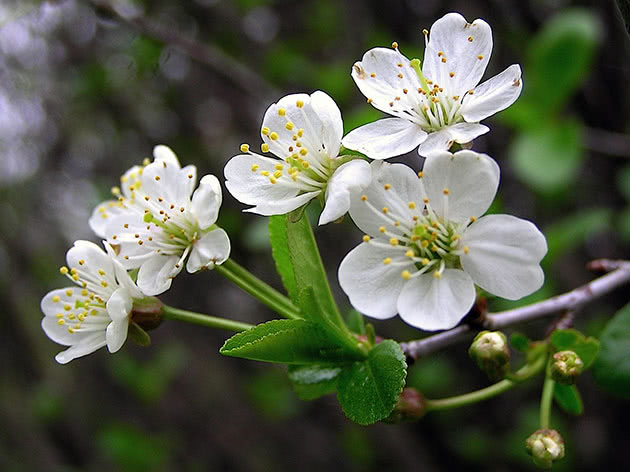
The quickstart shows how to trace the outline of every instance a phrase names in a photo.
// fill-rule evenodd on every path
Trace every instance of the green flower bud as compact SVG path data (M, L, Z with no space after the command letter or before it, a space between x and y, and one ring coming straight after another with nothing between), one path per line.
M535 464L542 468L550 468L553 462L562 459L565 453L564 442L561 436L556 430L548 429L539 429L526 440L526 447L527 451L532 457Z
M510 353L505 335L501 332L497 331L493 332L487 331L481 331L474 339L468 351L471 358L482 371L486 373L491 381L497 381L503 379L510 369Z
M398 401L392 412L385 422L390 423L398 423L408 421L414 421L423 417L426 412L426 401L422 394L416 389L407 387L403 389Z
M551 364L551 376L556 382L569 385L574 384L577 378L582 372L584 368L584 363L576 353L572 351L561 351L553 354L553 361Z

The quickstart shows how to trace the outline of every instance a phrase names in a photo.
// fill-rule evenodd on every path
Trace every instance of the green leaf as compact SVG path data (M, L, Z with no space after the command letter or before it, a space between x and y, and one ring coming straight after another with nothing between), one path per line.
M554 388L554 398L557 404L566 412L573 415L581 415L583 412L583 403L577 387L574 385L566 385L558 383L555 383Z
M587 338L578 331L574 329L567 329L565 330L558 330L554 331L550 339L552 345L559 351L570 350L575 352L584 363L584 369L588 369L596 359L600 349L600 342L596 339L592 337Z
M151 345L151 340L149 334L136 323L132 321L129 325L128 333L128 337L135 343L143 347L147 347Z
M228 339L220 350L221 354L229 356L261 361L288 364L304 364L319 363L327 361L349 361L359 359L359 355L340 346L336 340L325 330L317 324L304 320L275 320L255 326L247 331L239 333Z
M365 323L363 315L356 310L352 309L348 314L346 318L347 325L350 330L355 333L361 335L366 335L366 330Z
M521 333L516 332L511 334L510 339L510 343L514 349L520 352L526 352L529 350L531 341L527 336Z
M285 215L270 216L268 229L272 249L272 255L283 284L290 298L295 301L298 295L297 286L289 253L287 238L286 224L287 220Z
M562 122L556 122L546 121L536 128L525 130L513 141L510 150L511 162L519 178L536 190L543 193L548 193L566 188L574 182L576 178L584 157L582 146L583 128L579 122L566 120Z
M356 362L344 369L339 376L337 387L339 403L348 418L365 426L386 418L394 409L404 385L407 371L407 366L404 355L398 343L392 340L385 340L377 345L370 351L366 360L361 362Z
M342 369L339 365L314 365L300 366L289 366L288 374L296 393L301 400L312 400L336 391L337 379Z
M530 44L527 63L527 88L526 101L537 103L541 109L552 110L562 105L584 80L591 69L591 64L602 35L602 26L595 13L582 9L569 9L558 14L545 24L543 29Z
M601 350L593 369L594 378L599 385L606 390L626 398L630 398L630 303L618 312L607 325L600 336Z

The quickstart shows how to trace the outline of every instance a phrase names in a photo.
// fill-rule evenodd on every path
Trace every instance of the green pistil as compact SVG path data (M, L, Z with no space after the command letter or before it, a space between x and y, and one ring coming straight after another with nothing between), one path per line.
M421 68L421 62L419 59L415 58L410 61L411 68L412 67L413 68L419 78L422 88L427 94L428 95L430 94L430 90L427 82L426 79L423 74Z
M161 228L169 235L172 235L174 239L184 243L192 242L195 237L199 231L195 228L189 232L182 228L172 223L168 224L154 217L152 213L145 213L144 218L144 222L148 223L152 223Z

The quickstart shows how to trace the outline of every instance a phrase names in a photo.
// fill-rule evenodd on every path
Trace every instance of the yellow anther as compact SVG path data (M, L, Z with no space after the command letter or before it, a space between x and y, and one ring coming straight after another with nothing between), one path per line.
M260 172L261 175L266 177L270 175L270 173L268 171L264 170Z
M304 169L308 169L310 166L310 164L306 161L302 161L302 163L301 164Z
M449 77L453 78L455 76L454 72L450 72L449 75Z
M368 199L367 195L362 195L361 198L361 200L365 202L365 201L369 200Z
M398 78L402 79L403 78L403 74L401 73L399 73L397 74ZM400 98L398 97L397 97L398 99Z
M74 320L76 318L74 314L70 313L72 314L69 314L67 318L70 320Z
M443 194L445 195L449 195L450 194L450 190L448 188L444 188L443 190Z
M67 295L65 296L71 297L73 293L72 289L67 289L65 293Z
M254 172L255 172L259 169L259 165L257 164L253 164L251 167L251 171Z
M468 39L469 42L472 42L473 41L473 37L471 36L469 36Z
M65 266L61 266L63 267L60 267L59 271L62 275L66 275L68 272L68 268Z
M411 277L411 275L409 271L407 270L405 270L401 272L401 277L405 280L409 280Z
M399 240L396 238L392 238L394 237L390 238L389 242L392 246L396 246L399 245Z
M70 306L72 305L66 304L64 306L64 310L66 311L70 311L72 307Z
M281 170L279 171L283 170L284 167L283 164L279 163L274 166L276 170Z
M267 152L269 151L269 145L267 143L263 143L261 146L261 151L266 153Z
M92 311L91 309L90 315L92 316L96 316L98 315L98 311L94 309Z
M424 265L428 265L430 262L431 261L427 258L425 258L422 260L422 264Z
M158 181L160 180L160 176L155 176L155 180Z
M405 254L405 256L411 258L415 256L414 251L410 249L411 250L408 250Z
M111 188L111 193L116 196L120 195L121 192L119 187L115 186Z
M267 135L268 135L270 131L268 127L263 127L261 130L261 134L266 136Z
M385 226L380 226L379 228L379 232L384 233L386 232L386 230Z
M483 55L479 55L477 56L478 60L482 60L484 56Z
M271 140L277 140L279 136L276 132L271 132L271 134L269 136Z
M108 283L105 281L101 281L101 286L106 287L108 286Z
M71 276L74 281L78 281L79 279L79 278L78 274L72 274L72 276Z
M55 303L58 303L60 301L60 297L57 295L56 295L52 297L52 301Z
M72 327L68 327L67 329L70 334L76 333L75 332L75 331Z
M63 318L64 316L64 314L62 313L58 313L54 316L56 316L56 318Z
M397 49L399 45L398 44L398 43L394 41L393 43L392 41L392 47L393 49Z
M376 74L375 73L371 73L370 76L371 78L375 78L376 76Z
M399 227L401 223L400 224L400 220L399 222L398 220L394 222L394 226Z
M272 176L269 179L270 183L272 184L276 184L277 182L276 178Z
M370 240L371 239L370 236L366 235L364 235L362 239L364 241L362 242L368 243Z
M373 100L372 98L368 98L367 101L368 104L370 104L374 101Z
M306 148L302 148L299 153L300 155L305 156L308 152Z
M389 257L387 257L383 260L383 264L386 265L390 264L392 261L393 260Z
M429 199L428 198L424 198L423 201L426 205L427 204L429 203Z
M274 172L273 177L277 178L276 179L281 177L282 175L282 171L279 170Z
M279 108L277 112L279 116L285 116L286 112L287 111L283 108Z
M454 97L453 95L453 100L457 101L459 98L458 94L457 96L456 94Z
M448 60L444 57L442 57L441 60L442 63L446 63L447 61Z
M423 171L419 171L417 174L419 178L423 178L424 177L424 173Z
M249 148L249 144L243 143L245 144L241 144L240 148L241 152L245 153L249 152L250 146Z
M105 275L105 271L101 269L98 270L99 275L103 276Z
M473 223L476 221L476 217L472 216L470 218L470 222Z
M297 133L298 136L301 137L302 137L304 133L304 129L299 129Z
M89 294L88 290L84 289L81 290L81 295L85 297L87 297Z
M415 202L411 201L413 202L409 202L408 207L410 209L415 209L416 207L416 206Z
M413 234L415 235L411 235L410 240L411 238L411 241L415 242L420 239L420 236Z
M423 248L427 248L429 244L430 243L426 240L423 240L421 243L421 247Z
M86 315L83 313L82 313L77 316L77 317L79 321L84 321Z
M65 324L65 320L63 319L59 319L57 322L58 325L63 325Z
M387 214L389 212L389 208L387 207L383 207L382 209L382 213L385 214Z
M408 89L404 88L403 91L404 94L407 94L408 93Z
M285 124L285 128L288 130L292 130L294 128L294 124L292 122L288 122Z
M389 184L385 184L384 187L385 190L387 190L391 189L391 185Z
M427 36L429 33L430 32L426 29L422 29L424 30L422 31L425 36Z
M474 94L474 90L472 89L468 91L467 94L473 95Z
M443 51L438 51L437 55L439 56L437 57L442 57L444 55Z
M433 277L437 279L441 279L442 275L442 273L438 271L434 271L433 273Z
M464 254L468 254L469 252L469 248L468 246L464 246L463 250L464 252Z
M298 100L296 101L296 105L298 108L302 108L304 106L304 102L302 100Z

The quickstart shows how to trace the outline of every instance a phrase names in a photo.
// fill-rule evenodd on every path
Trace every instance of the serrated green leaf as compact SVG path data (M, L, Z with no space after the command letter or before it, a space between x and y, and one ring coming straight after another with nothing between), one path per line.
M339 376L337 384L338 400L344 412L348 418L362 425L368 425L387 418L394 408L404 385L407 371L407 366L404 355L398 343L392 340L385 340L371 349L366 360L354 363L343 370Z
M274 320L256 326L246 331L239 333L228 339L220 350L223 355L261 361L288 364L305 364L340 361L351 361L361 358L357 354L343 347L325 330L317 324L304 320Z
M277 270L281 278L283 284L293 302L298 297L297 287L289 253L287 240L286 221L286 215L278 215L269 217L269 225L268 227L270 240L272 248L272 256L275 262Z
M557 404L566 412L573 415L581 415L583 412L583 403L577 387L574 385L568 385L556 383L554 387L554 398Z
M339 365L308 365L306 366L290 366L288 373L289 378L298 397L303 400L312 400L331 393L334 393L336 389L337 379L342 369Z
M531 341L527 336L521 333L516 332L511 334L510 339L510 343L514 349L520 352L526 352L529 350Z
M575 352L584 363L584 369L589 368L593 363L597 357L600 348L600 344L598 340L592 337L587 338L578 331L574 329L567 329L565 330L556 330L551 336L550 341L557 351L571 350Z
M600 336L601 350L593 368L594 378L599 385L606 390L626 398L630 398L630 303L618 312L607 325Z

